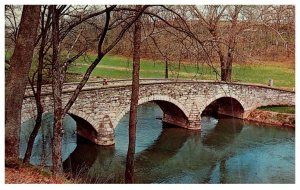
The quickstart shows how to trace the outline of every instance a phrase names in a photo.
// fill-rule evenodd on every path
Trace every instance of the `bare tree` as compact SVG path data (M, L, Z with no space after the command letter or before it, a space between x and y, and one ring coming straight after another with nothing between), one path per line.
M153 6L144 13L149 16L149 21L142 25L146 34L142 38L146 39L146 43L142 43L141 52L141 56L150 57L154 57L168 63L177 56L176 60L191 61L198 64L199 61L204 64L208 64L212 71L216 73L216 80L232 81L232 66L234 62L239 63L243 63L257 59L272 59L272 54L276 55L280 55L284 52L287 56L294 52L294 33L293 35L294 27L294 7L289 5L283 6L252 6L230 5L210 5L204 6L174 5L160 6ZM120 45L116 52L124 55L128 55L127 50L132 38L129 37ZM149 42L149 37L155 39L157 45L155 48L155 42ZM165 64L168 71L173 64ZM135 11L132 7L125 8L130 11ZM170 40L172 35L176 40ZM171 50L167 51L169 45Z
M52 57L52 88L54 104L54 124L52 142L52 170L54 175L57 176L63 172L62 163L62 140L64 132L63 125L63 120L64 116L63 112L62 91L63 83L65 78L66 70L67 65L71 63L78 58L82 54L80 53L69 59L61 65L61 58L60 54L61 48L60 23L60 17L62 13L66 6L60 6L50 5L50 9L52 16L52 52L53 50Z
M41 98L42 87L43 77L44 59L46 54L49 49L49 48L45 47L47 46L47 37L50 30L51 13L52 12L48 11L48 6L43 6L41 17L40 37L41 41L39 46L38 57L38 66L37 71L33 74L32 78L28 77L29 82L34 95L36 101L37 113L35 124L33 131L31 133L29 138L27 147L23 161L23 163L29 163L31 155L34 142L35 139L41 126L42 121L43 109ZM34 88L34 84L36 73L37 73L36 89Z
M165 28L169 27L169 30L167 30L170 34L174 35L180 43L179 44L180 48L177 48L178 52L173 54L173 55L177 54L179 58L179 71L180 69L180 61L183 59L192 58L194 55L194 59L197 60L202 59L204 64L205 62L212 70L212 71L216 73L216 77L220 75L217 68L213 64L211 59L211 55L206 46L207 38L201 39L202 36L197 34L194 30L191 23L192 19L190 12L186 13L186 7L183 9L181 8L185 6L169 6L159 5L161 6L156 6L149 8L149 10L144 12L145 14L160 21L160 27L165 27ZM171 37L168 34L167 38ZM198 66L198 61L196 65ZM135 11L130 9L128 10Z
M192 6L192 13L198 18L204 28L205 27L209 32L212 38L206 37L208 38L213 50L218 54L221 70L221 81L231 81L232 65L236 43L236 38L240 31L237 25L238 23L239 16L242 6L238 5L233 6L209 5L204 7Z
M72 96L67 103L64 108L64 112L62 113L66 114L74 103L81 90L88 80L92 72L97 65L107 53L111 51L118 43L122 38L125 33L134 23L141 15L148 6L144 5L138 13L138 14L132 17L133 16L128 16L128 18L125 18L126 22L124 21L125 25L122 25L122 29L118 31L114 38L111 39L111 43L107 44L104 48L104 41L107 37L108 33L108 31L113 29L117 26L114 25L119 25L119 23L118 22L114 22L110 20L111 13L115 8L117 6L113 6L109 7L105 10L106 14L106 20L104 28L102 30L99 35L99 39L97 49L97 56L95 60L91 63L79 84L77 86ZM114 11L120 11L125 9L121 8L117 10Z
M140 57L141 35L141 18L137 19L134 25L133 44L133 64L132 81L131 102L130 106L129 127L129 140L127 156L126 163L125 179L125 183L133 183L134 181L134 159L136 140L136 131L137 115L137 111L139 96L139 81L140 61ZM137 5L136 8L137 10L141 10L141 6Z
M53 49L52 58L52 73L53 77L52 82L53 95L54 105L54 123L52 143L52 163L53 165L52 170L54 175L62 174L62 156L61 152L63 131L63 117L62 110L63 112L62 103L62 85L64 77L65 76L61 76L61 71L62 67L60 65L59 58L60 60L59 53L59 19L61 11L59 7L52 5L51 4L50 8L52 15L52 45Z
M6 142L5 150L6 156L11 156L16 159L18 158L19 139L19 135L21 120L21 112L22 104L26 86L28 73L31 65L34 47L34 43L36 39L40 15L41 6L24 6L20 23L20 27L17 36L15 49L10 61L10 66L6 80L5 101L5 144Z
M74 24L71 24L69 29L67 29L65 34L61 34L60 39L58 34L59 30L59 20L57 21L58 23L54 24L54 12L59 15L66 8L62 6L58 7L52 7L53 12L52 14L53 26L52 24L53 36L53 53L52 57L53 69L53 85L52 87L55 105L54 106L54 121L53 150L52 154L53 160L53 173L56 175L62 171L61 144L61 138L63 134L62 120L76 100L81 90L89 79L90 75L94 69L97 65L107 53L111 51L122 38L124 34L140 16L147 7L148 6L143 6L139 12L135 16L130 15L123 22L122 28L117 32L108 44L104 43L108 35L109 31L114 29L121 24L115 21L111 21L111 15L112 11L116 8L116 4L111 6L107 7L100 13L105 13L105 20L104 25L99 32L99 36L97 48L97 56L95 60L91 63L83 77L81 81L80 81L71 97L67 102L63 108L61 96L62 94L62 87L67 68L76 59L82 55L80 53L69 59L61 63L60 64L59 57L59 53L58 48L62 46L59 42L63 37L67 36L69 32L75 28L78 24L82 23L83 18L79 18L78 22L74 22ZM85 20L91 18L91 16L87 16Z
M6 46L9 47L14 46L17 40L18 30L19 32L20 16L20 12L22 12L22 6L10 5L6 5L5 8L5 30Z

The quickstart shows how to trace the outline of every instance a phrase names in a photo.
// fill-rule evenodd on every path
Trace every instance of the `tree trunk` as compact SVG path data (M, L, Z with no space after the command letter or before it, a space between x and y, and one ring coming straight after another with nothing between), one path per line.
M31 134L30 135L29 140L27 146L26 152L23 161L23 163L28 164L30 163L30 159L32 152L34 142L39 130L41 126L42 120L43 109L40 100L40 95L39 93L39 97L36 101L37 107L37 117L35 122L36 122L33 130Z
M224 54L221 47L219 43L217 42L216 46L216 50L219 57L220 66L221 70L221 81L230 81L231 77L231 75L229 75L228 69L227 58L225 61L224 56ZM217 31L215 29L211 29L210 32L214 39L217 40L218 36Z
M221 67L221 81L227 81L228 76L227 73L227 62L225 62L223 54L221 51L218 51L219 58Z
M228 52L226 58L224 55L219 44L217 44L217 51L219 58L221 69L221 81L223 81L230 82L231 80L232 61L232 56L230 48L229 47ZM225 58L224 60L224 56Z
M242 6L236 5L234 7L234 12L232 16L230 31L229 32L228 47L225 65L224 64L224 69L222 66L221 75L221 79L222 81L231 82L232 78L232 66L234 53L236 45L236 38L238 34L237 31L237 26L238 16Z
M221 81L231 82L232 78L232 70L233 56L235 44L235 36L231 36L229 40L229 46L227 51L227 55L225 61L224 58L222 63L221 61Z
M62 88L63 78L59 60L59 9L56 9L56 6L51 6L52 16L52 41L53 45L52 46L53 50L52 61L52 73L53 77L52 84L53 95L54 105L54 126L53 130L52 149L52 165L53 163L52 169L53 175L56 176L63 172L62 167L62 147L63 125L63 119L62 96Z
M221 81L231 82L232 68L232 59L231 55L228 55L226 60L226 64L225 62L224 67L222 67L221 74Z
M166 57L165 64L165 79L168 79L168 61Z
M231 73L232 63L232 59L230 59L230 55L229 52L227 56L225 60L224 57L224 56L219 45L217 45L218 49L217 52L219 56L220 65L221 67L221 81L225 81L227 82L231 81Z
M34 49L34 43L36 39L38 25L39 23L41 6L29 6L24 5L22 15L20 23L20 27L16 43L15 49L10 62L10 68L6 79L5 98L5 154L6 158L9 157L16 159L18 159L19 139L19 135L21 123L21 113L23 97L24 96L29 70L32 62L32 58Z
M140 18L135 22L134 33L134 37L133 41L134 45L133 54L133 73L132 86L131 103L130 107L129 128L129 140L127 156L126 163L125 179L125 183L134 183L134 155L135 153L136 135L137 111L139 95L139 80L140 60L140 56L141 34L141 22ZM137 9L141 9L141 6L136 5Z
M232 48L229 47L228 50L226 58L226 61L223 61L223 64L221 64L221 81L231 82L232 68L233 57L232 50L233 52Z
M50 22L50 13L48 13L46 23L44 23L45 19L44 21L45 8L43 12L42 11L41 22L41 42L39 52L38 64L37 89L35 93L34 84L34 76L31 82L32 89L35 97L37 109L37 116L35 125L33 130L30 136L27 147L23 162L28 164L30 163L30 159L32 152L34 142L39 130L41 126L42 120L43 109L41 101L42 80L43 75L44 57L45 53L44 52L46 44L46 39L49 26Z

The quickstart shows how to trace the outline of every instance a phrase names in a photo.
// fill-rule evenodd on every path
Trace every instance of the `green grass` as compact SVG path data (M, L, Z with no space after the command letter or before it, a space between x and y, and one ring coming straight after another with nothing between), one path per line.
M292 90L295 86L295 72L294 65L278 62L262 62L259 64L238 64L234 63L233 68L232 79L233 81L250 83L267 84L269 79L273 79L274 87L284 87ZM120 79L131 79L132 67L132 59L120 56L112 55L106 55L92 73L92 77L97 78ZM204 80L213 80L220 79L212 69L207 65L181 64L179 68L178 63L169 63L169 78L193 79ZM165 65L163 62L159 61L141 59L141 65L140 78L165 78ZM90 54L88 56L80 57L68 70L69 73L77 74L78 76L71 75L67 76L67 82L79 80L86 71L89 65L97 56ZM13 51L6 50L5 56L8 60ZM31 74L36 68L36 64L32 64L31 69ZM36 55L33 62L37 62ZM219 68L217 64L215 68Z
M283 63L277 64L279 63L275 64L265 64L243 65L234 65L233 72L233 80L236 80L244 82L255 83L267 84L269 80L269 79L273 79L274 86L281 87L288 87L292 88L295 87L295 70L291 68L289 68L289 65L284 65Z
M233 75L232 77L233 81L252 83L267 84L269 79L273 79L274 87L286 87L290 89L295 88L295 71L289 64L274 62L276 63L249 64L248 65L236 64L233 65ZM107 55L103 59L95 69L92 74L93 77L99 77L111 79L131 79L132 63L131 58L126 58L121 56ZM178 63L169 63L169 78L173 78L207 80L216 80L216 73L207 65L181 64L180 69ZM141 78L164 78L165 72L165 63L157 61L141 59L141 70L140 74ZM89 55L89 58L81 58L76 61L76 66L69 67L68 72L82 74L85 72L91 62L95 59L95 55Z
M295 114L295 107L293 106L275 106L271 107L262 107L257 109L268 111L283 113L288 113Z

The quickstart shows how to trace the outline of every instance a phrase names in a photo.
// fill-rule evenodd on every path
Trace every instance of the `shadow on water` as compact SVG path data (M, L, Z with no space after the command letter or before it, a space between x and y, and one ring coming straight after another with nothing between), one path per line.
M78 136L78 145L75 150L64 163L65 172L71 173L75 176L84 176L85 182L98 183L122 183L125 169L125 155L118 154L115 146L98 146ZM136 173L143 173L147 170L156 167L159 162L161 164L174 156L183 145L187 139L194 135L200 134L200 131L192 131L181 128L178 128L164 123L164 127L161 133L154 143L144 150L135 155L135 161ZM100 176L102 176L100 180Z
M171 125L167 124L164 124L164 127L162 131L157 140L148 148L141 153L137 155L136 156L136 161L139 162L157 162L158 160L162 162L175 155L178 151L181 148L188 138L192 136L200 133L200 131L196 130L198 131L187 130L183 128L175 127Z
M77 173L80 169L81 171L79 172L87 172L85 171L88 167L92 166L95 161L97 157L97 152L98 152L97 148L94 144L87 140L77 135L77 145L76 149L72 152L68 158L63 164L65 172Z
M64 171L70 174L75 178L79 178L81 181L81 183L107 183L117 181L111 176L105 176L105 174L112 172L112 168L115 155L115 146L100 146L96 145L89 141L77 135L78 140L78 144L75 150L70 155L68 159L63 163ZM98 170L100 172L94 172Z
M198 130L187 130L183 128L177 128L171 125L165 124L158 138L147 148L136 154L135 160L136 175L137 183L156 183L160 177L168 179L173 175L172 173L173 167L168 173L159 168L170 161L181 164L182 158L180 151L189 151L188 154L192 154L193 151L203 150L199 146L199 142L205 146L216 148L221 148L234 141L234 137L242 131L243 123L239 120L234 120L234 125L230 125L231 118L226 119L218 120L217 124L212 125L211 128L204 130L204 135ZM65 163L66 171L72 172L75 175L86 176L91 183L99 183L100 176L103 183L122 183L125 167L125 155L119 154L115 146L107 147L99 146L83 141L79 141L78 146ZM215 159L215 163L212 163L207 175L201 183L209 183L212 175L221 158L221 168L223 172L223 177L222 181L225 181L225 163L228 155L218 159ZM201 170L201 161L197 168ZM190 144L186 145L185 144L188 140ZM210 121L203 121L206 123Z
M210 149L221 150L227 147L234 142L236 137L240 134L243 129L244 125L244 121L240 119L236 119L231 117L225 116L219 116L216 124L213 128L205 129L204 127L201 140L203 145L210 148ZM219 183L226 183L227 170L226 169L226 161L233 155L230 151L225 154L214 160L211 164L206 176L200 183L211 183L215 170L219 170ZM205 126L210 126L209 123L210 121L216 119L211 117L202 117L203 123L208 124Z
M203 126L202 143L206 146L212 147L218 149L220 149L226 146L235 140L235 138L242 130L244 125L244 121L240 119L235 119L231 117L224 117L226 116L219 118L216 125L209 129L205 129L205 126ZM212 118L207 117L203 117L204 122L209 123Z

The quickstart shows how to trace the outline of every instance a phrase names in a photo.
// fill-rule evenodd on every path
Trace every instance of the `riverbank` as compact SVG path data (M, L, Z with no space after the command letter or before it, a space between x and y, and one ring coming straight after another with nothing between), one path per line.
M57 177L52 176L51 172L44 169L45 168L29 165L21 165L21 163L9 161L5 163L5 184L64 184L77 183L67 179L65 176L61 176Z
M295 128L295 114L283 113L274 112L270 111L260 110L255 110L250 113L250 114L246 119L246 120L260 123L268 124L285 127L294 128Z

